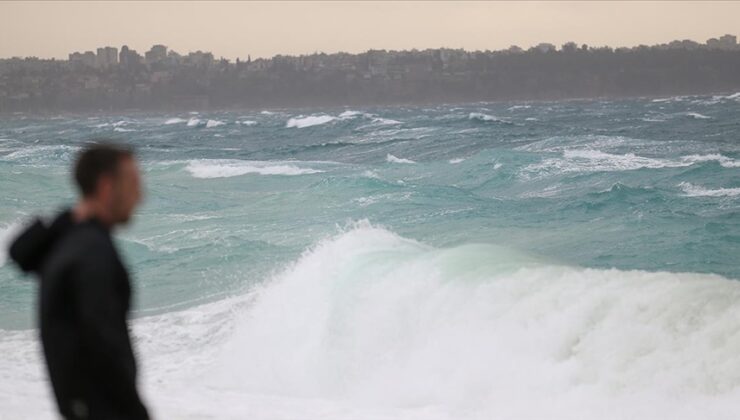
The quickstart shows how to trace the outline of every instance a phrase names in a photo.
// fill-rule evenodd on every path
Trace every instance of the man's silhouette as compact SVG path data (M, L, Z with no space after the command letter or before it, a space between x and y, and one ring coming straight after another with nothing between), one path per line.
M74 169L74 178L82 196L74 209L64 211L50 224L37 220L14 241L10 248L10 256L24 271L37 273L40 278L39 316L41 337L49 375L60 413L67 419L149 419L136 387L136 364L127 326L131 292L129 277L111 238L111 229L127 222L141 198L140 180L133 153L128 149L111 145L93 145L80 153Z

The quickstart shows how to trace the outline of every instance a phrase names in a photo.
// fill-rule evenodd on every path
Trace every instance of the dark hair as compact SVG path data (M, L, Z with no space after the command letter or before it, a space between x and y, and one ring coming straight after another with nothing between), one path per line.
M114 175L117 171L119 163L123 158L132 157L134 153L132 149L122 146L110 143L96 143L86 147L78 156L75 166L74 173L74 177L78 187L84 197L88 197L94 193L99 179L104 175Z

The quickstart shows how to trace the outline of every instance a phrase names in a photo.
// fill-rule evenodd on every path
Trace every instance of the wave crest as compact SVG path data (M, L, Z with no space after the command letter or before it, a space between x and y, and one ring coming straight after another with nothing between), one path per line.
M194 178L226 178L248 174L271 175L281 175L290 176L319 173L325 171L308 168L303 168L299 166L294 162L249 161L222 159L202 159L189 161L186 169Z
M319 115L317 116L305 116L294 117L289 119L286 124L286 128L303 128L326 124L337 119L335 117L328 115Z
M490 245L468 245L445 249L436 249L362 222L349 231L319 244L257 293L255 303L243 315L220 360L222 367L211 379L220 384L250 392L325 398L357 398L389 406L437 406L489 412L505 401L507 409L519 415L541 417L541 403L562 398L573 403L557 407L559 414L569 418L601 404L647 392L660 410L675 407L675 394L698 401L710 395L732 404L733 390L740 389L740 364L734 363L740 334L727 334L740 315L740 284L715 275L588 269L551 265L509 249Z
M726 188L710 189L692 184L687 182L683 182L678 185L684 192L686 196L693 197L734 197L740 195L740 188Z

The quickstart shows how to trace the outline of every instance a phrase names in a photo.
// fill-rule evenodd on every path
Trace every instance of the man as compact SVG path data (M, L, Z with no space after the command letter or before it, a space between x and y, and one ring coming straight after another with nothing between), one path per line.
M130 340L127 324L131 292L129 278L111 238L111 229L128 221L141 198L140 179L132 151L118 146L100 144L86 148L78 157L73 175L82 196L74 208L63 212L48 226L38 220L19 236L11 246L9 255L24 271L37 273L40 278L39 321L45 359L59 410L65 419L148 419L148 413L139 397L136 386L136 363Z

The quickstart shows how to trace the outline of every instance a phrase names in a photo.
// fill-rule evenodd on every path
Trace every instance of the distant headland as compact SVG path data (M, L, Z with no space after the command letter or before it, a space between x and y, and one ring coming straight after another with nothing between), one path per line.
M357 54L342 53L293 56L278 55L268 59L215 59L212 53L199 51L181 55L163 45L155 45L142 55L126 46L98 48L96 52L73 52L67 60L43 59L35 57L0 59L0 112L61 112L251 108L398 104L517 100L553 100L557 99L705 94L740 90L740 48L735 35L726 35L699 43L688 39L665 44L627 48L593 47L570 42L558 47L546 42L525 50L516 46L497 51L467 51L460 49L435 49L398 51L372 50Z

